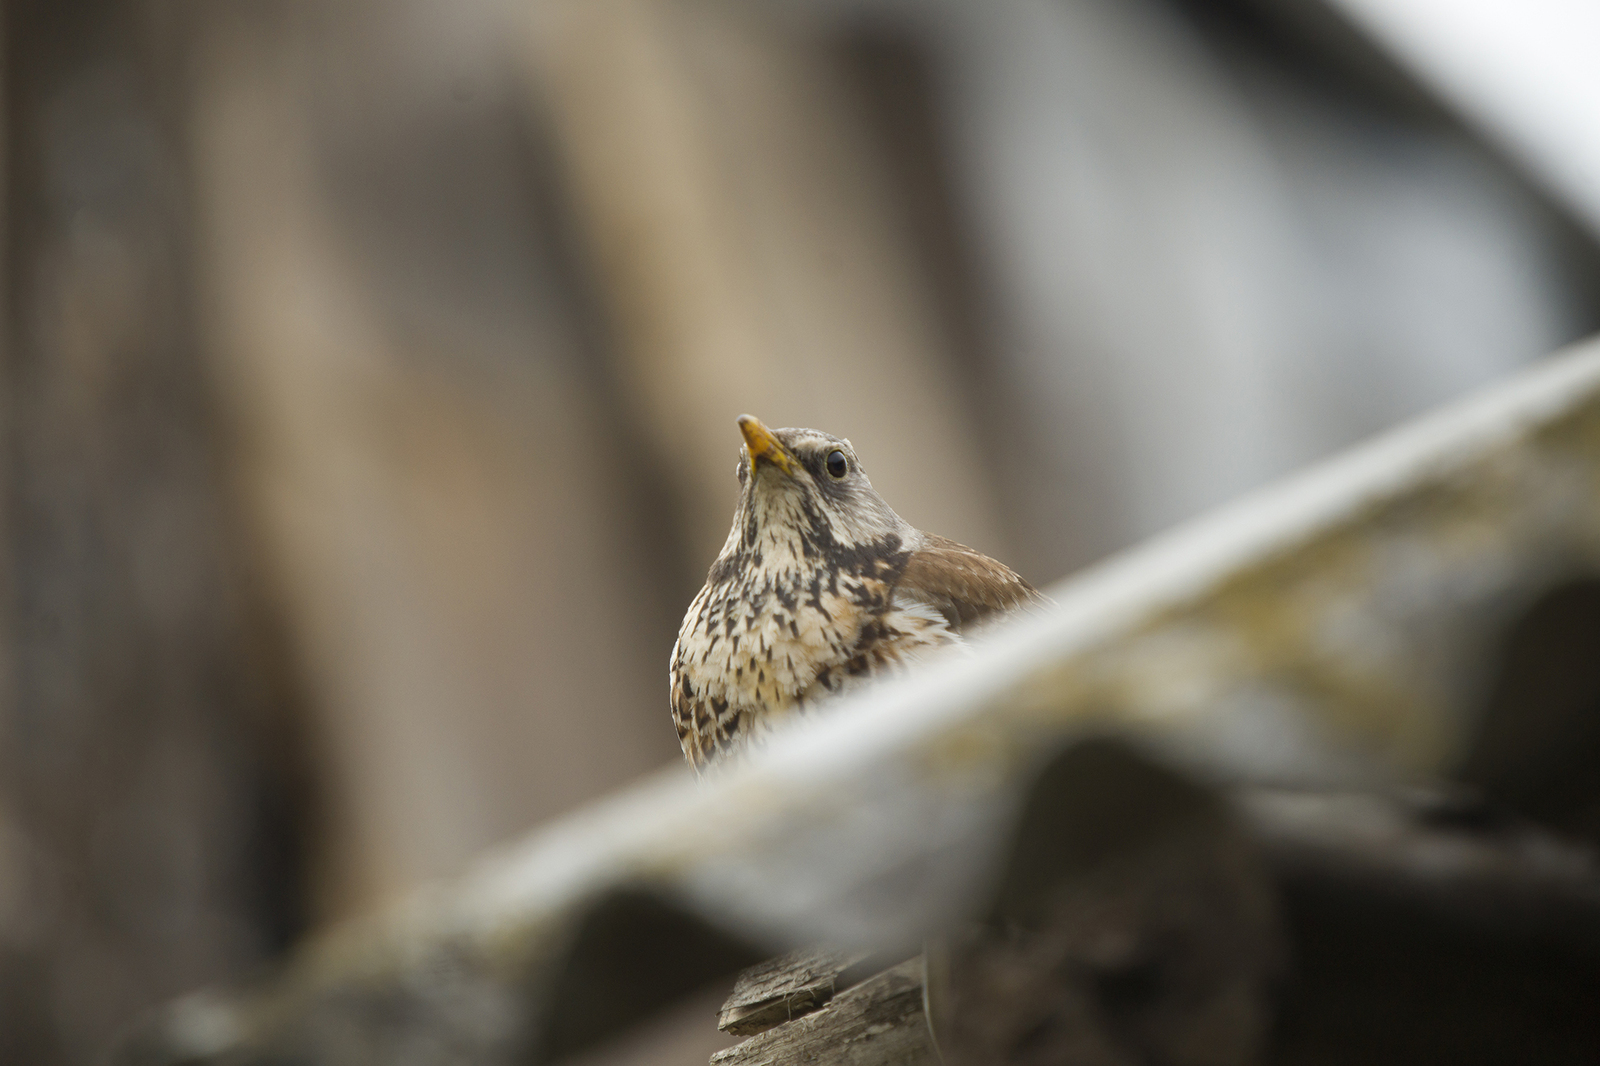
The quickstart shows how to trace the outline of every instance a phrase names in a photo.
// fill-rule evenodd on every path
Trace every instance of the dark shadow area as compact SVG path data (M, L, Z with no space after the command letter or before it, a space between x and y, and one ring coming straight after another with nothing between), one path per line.
M1097 738L1072 747L1046 765L1032 789L1021 816L991 916L994 921L1028 921L1054 887L1123 855L1140 852L1166 838L1214 826L1228 818L1217 795L1146 759L1121 742Z
M1246 1062L1254 1060L1270 1022L1270 991L1282 953L1272 886L1242 827L1218 794L1156 764L1126 744L1092 739L1066 751L1047 766L1029 795L994 905L986 921L930 948L927 973L930 1018L947 1066L1046 1066L1053 1063ZM1206 1059L1190 1058L1201 1047Z
M1493 801L1558 830L1600 844L1600 578L1586 578L1561 585L1540 597L1514 624L1507 634L1480 730L1457 776Z
M726 933L647 891L624 891L607 896L579 923L571 947L551 977L541 1007L545 1022L529 1062L554 1062L595 1045L649 1019L696 990L724 978L730 987L734 973L765 958L767 953Z
M1280 1066L1317 1066L1357 1062L1377 1066L1407 1066L1539 1063L1553 1066L1595 1062L1600 1043L1600 1012L1593 1007L1600 967L1600 911L1527 903L1520 920L1492 929L1414 897L1375 885L1324 876L1285 878L1280 888L1291 940L1292 976L1283 989L1270 1063Z

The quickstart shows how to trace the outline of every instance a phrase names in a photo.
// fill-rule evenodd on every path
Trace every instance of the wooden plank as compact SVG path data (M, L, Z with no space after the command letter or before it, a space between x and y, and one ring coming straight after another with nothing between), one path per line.
M920 955L885 971L840 994L822 1009L775 1027L711 1057L711 1066L907 1066L934 1066L938 1061L923 1014L923 965Z
M867 953L811 948L797 950L742 971L719 1016L719 1029L737 1035L753 1035L821 1008L833 998L845 972L867 957Z

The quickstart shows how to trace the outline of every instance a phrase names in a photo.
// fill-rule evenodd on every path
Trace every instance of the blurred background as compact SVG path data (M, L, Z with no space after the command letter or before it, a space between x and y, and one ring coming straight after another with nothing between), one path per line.
M456 871L485 848L654 768L683 773L666 706L666 655L732 515L738 413L851 437L881 493L910 521L997 555L1040 584L1498 376L1600 327L1600 89L1586 64L1600 21L1580 3L1413 0L235 0L4 0L4 338L0 382L0 1063L91 1063L140 1010L201 983L250 977L306 932Z

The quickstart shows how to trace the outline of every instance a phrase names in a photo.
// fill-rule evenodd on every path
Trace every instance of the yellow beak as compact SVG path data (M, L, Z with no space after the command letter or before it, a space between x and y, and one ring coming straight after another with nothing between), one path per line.
M785 473L792 476L798 472L799 467L795 459L760 420L750 415L741 415L737 421L744 438L753 474L758 460L766 460Z

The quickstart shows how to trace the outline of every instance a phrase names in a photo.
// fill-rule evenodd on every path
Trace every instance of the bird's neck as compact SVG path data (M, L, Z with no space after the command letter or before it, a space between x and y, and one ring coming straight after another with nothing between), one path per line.
M902 522L842 535L814 503L803 495L786 493L743 500L728 539L709 575L713 583L737 578L747 581L756 573L778 585L792 586L810 583L817 574L881 574L902 569L917 534Z

